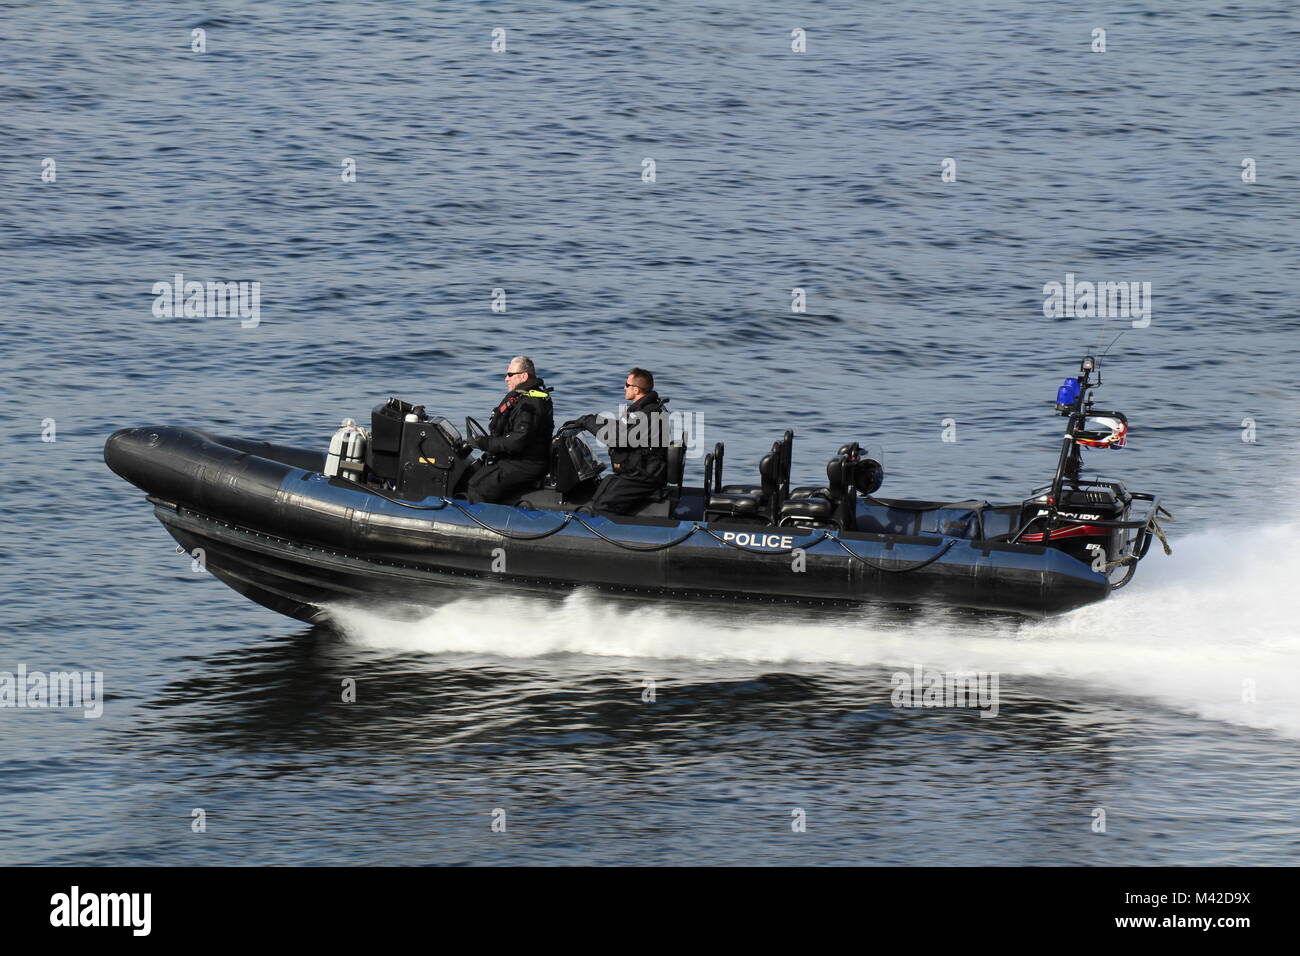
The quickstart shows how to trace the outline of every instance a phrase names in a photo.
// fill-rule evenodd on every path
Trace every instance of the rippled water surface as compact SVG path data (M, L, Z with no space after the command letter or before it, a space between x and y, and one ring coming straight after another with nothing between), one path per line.
M1300 850L1300 715L1295 546L1300 274L1295 70L1300 14L1286 4L1151 3L1095 13L1056 3L834 3L792 7L768 2L635 4L8 3L0 7L0 362L6 446L0 493L0 669L103 671L104 715L0 707L0 862L139 864L707 863L1295 864ZM704 413L707 441L726 440L728 479L740 480L786 426L797 430L795 480L812 482L835 447L854 438L883 448L892 496L1014 500L1051 474L1061 426L1049 402L1085 350L1109 347L1101 399L1131 416L1130 448L1095 455L1117 477L1164 495L1175 515L1172 558L1154 555L1116 599L1048 622L887 608L832 614L623 603L580 592L560 600L479 596L401 620L337 607L331 626L309 629L248 603L178 555L141 495L103 467L102 441L122 425L173 422L320 446L340 420L397 393L455 419L491 408L511 354L534 356L564 418L616 405L628 365L650 366L677 411ZM1152 283L1151 324L1043 317L1043 285L1065 278ZM999 673L1000 713L891 707L891 675L917 667ZM260 282L260 322L154 316L154 283L186 278ZM793 29L807 30L807 53L791 52ZM1091 52L1093 28L1106 29L1107 52ZM793 288L806 289L807 312L791 312Z

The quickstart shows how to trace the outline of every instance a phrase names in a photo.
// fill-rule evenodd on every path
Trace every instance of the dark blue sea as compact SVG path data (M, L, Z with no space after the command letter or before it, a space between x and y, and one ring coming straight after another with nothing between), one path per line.
M0 670L103 672L103 712L0 706L0 864L775 864L1295 864L1300 858L1300 594L1297 552L1300 329L1299 8L1289 3L828 2L182 2L0 3L0 519ZM754 480L756 460L787 427L796 430L795 482L812 483L837 446L856 439L883 452L888 496L1014 502L1052 475L1062 427L1051 400L1086 352L1105 353L1100 403L1130 416L1128 448L1090 453L1089 464L1167 500L1173 556L1153 553L1113 600L1045 621L891 607L821 614L615 602L585 591L552 602L507 593L456 601L411 619L345 611L314 629L250 603L178 554L141 493L104 467L102 443L118 427L167 422L322 448L340 422L395 394L454 420L488 416L511 355L533 356L563 418L616 407L627 367L649 367L675 410L704 415L706 442L726 441L728 481ZM891 706L892 675L917 668L999 674L1000 712ZM154 287L184 279L259 283L258 319L157 314ZM1145 318L1045 315L1045 285L1076 281L1151 284Z

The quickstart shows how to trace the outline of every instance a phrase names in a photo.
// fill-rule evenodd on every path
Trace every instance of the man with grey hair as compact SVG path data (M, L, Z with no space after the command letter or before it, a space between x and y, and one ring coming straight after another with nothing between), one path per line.
M549 390L537 376L534 364L528 356L516 356L509 362L504 378L509 390L492 414L487 436L470 436L469 444L483 451L482 464L468 480L466 495L471 503L499 503L534 488L548 471L553 427L553 412Z

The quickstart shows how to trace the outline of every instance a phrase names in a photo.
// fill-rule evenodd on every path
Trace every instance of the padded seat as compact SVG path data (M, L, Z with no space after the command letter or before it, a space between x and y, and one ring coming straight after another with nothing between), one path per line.
M792 489L789 495L789 499L820 498L830 499L831 495L829 488L825 486L803 486Z
M793 489L788 498L782 502L778 510L778 524L808 521L842 527L844 523L843 517L837 513L840 503L848 495L844 477L845 463L843 456L838 456L827 463L827 484L823 486L803 486Z
M743 516L758 515L761 503L761 499L757 496L726 493L720 493L708 496L707 508L711 512L724 512L730 514Z
M833 519L834 507L829 498L817 497L811 497L792 498L782 503L779 512L780 518L801 519L820 521L829 521Z
M721 478L723 446L718 442L713 453L706 457L704 517L706 521L733 516L746 518L767 516L771 520L771 512L779 487L777 473L780 463L780 443L774 444L772 451L759 462L760 485L724 485L715 491Z
M667 448L666 455L667 472L666 479L668 484L677 486L679 491L684 479L684 475L686 448L682 440L678 439L670 442Z

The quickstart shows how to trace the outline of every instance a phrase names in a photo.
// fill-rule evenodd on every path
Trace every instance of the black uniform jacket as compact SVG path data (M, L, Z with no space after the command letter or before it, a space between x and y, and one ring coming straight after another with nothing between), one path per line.
M553 421L552 401L542 379L533 377L504 396L492 415L489 428L489 436L482 449L500 459L535 462L549 466Z
M597 434L609 449L613 474L661 484L667 481L667 443L669 439L665 405L668 399L661 399L653 389L632 405L622 420L613 420L590 414L578 420L586 429Z

